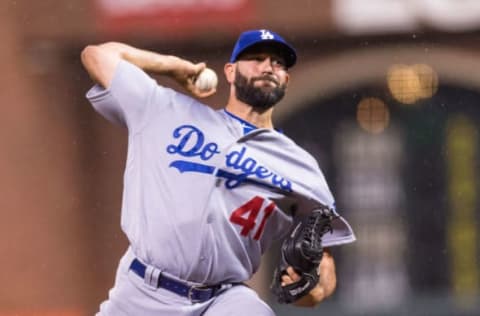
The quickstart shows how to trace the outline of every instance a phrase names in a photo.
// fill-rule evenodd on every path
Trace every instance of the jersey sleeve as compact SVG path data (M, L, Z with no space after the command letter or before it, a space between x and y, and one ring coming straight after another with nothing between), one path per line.
M300 212L303 210L309 212L320 205L325 205L333 211L335 216L332 222L332 231L323 236L322 245L325 247L337 246L353 242L356 240L354 232L347 220L338 213L335 204L335 200L323 173L316 159L301 147L296 146L288 152L295 153L295 157L302 157L297 166L300 167L295 170L297 188L300 195L298 207Z
M145 122L148 116L148 111L151 104L151 100L155 91L158 86L155 80L150 77L142 70L129 62L122 60L117 67L110 86L106 89L97 84L88 91L86 96L96 111L110 121L128 128L130 132L140 128Z
M311 183L310 191L314 199L327 206L333 211L335 215L331 225L332 231L323 236L322 245L325 247L337 246L353 242L356 240L354 232L347 220L338 213L333 195L317 162L310 154L311 164L315 167L317 178L314 182Z

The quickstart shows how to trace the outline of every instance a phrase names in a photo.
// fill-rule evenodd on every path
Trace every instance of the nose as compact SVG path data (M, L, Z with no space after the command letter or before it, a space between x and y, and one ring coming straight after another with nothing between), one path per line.
M263 73L273 73L273 69L272 60L270 57L266 57L262 62L260 65Z

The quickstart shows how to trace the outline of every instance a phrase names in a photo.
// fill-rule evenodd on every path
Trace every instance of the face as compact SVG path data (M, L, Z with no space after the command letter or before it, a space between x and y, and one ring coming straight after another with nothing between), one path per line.
M239 57L235 70L233 83L235 88L235 94L238 100L250 105L254 108L261 110L266 110L272 107L282 99L285 94L288 81L288 73L285 64L285 60L280 56L269 49L262 48L248 51Z

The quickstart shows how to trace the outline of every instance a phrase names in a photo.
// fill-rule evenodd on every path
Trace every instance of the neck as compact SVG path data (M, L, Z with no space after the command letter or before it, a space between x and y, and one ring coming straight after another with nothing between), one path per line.
M272 118L273 107L268 109L264 111L260 111L257 109L249 105L239 101L230 99L225 108L226 110L242 119L259 128L268 128L273 129L273 125Z

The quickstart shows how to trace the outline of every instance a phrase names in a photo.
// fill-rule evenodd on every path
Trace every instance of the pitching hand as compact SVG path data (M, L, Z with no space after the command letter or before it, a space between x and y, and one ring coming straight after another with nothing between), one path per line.
M179 58L172 69L170 74L172 78L173 78L188 91L193 95L199 98L204 98L213 95L217 90L214 88L208 91L200 91L196 85L195 86L195 81L198 75L206 68L206 64L202 62L200 63L194 64L188 61Z

